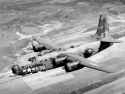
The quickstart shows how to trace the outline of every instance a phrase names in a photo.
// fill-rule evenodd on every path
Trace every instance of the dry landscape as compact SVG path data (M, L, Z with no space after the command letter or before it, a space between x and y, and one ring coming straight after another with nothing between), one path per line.
M65 1L59 0L39 0L35 1L31 0L12 0L14 1L1 0L0 3L0 45L0 59L1 61L0 66L1 64L0 69L1 71L7 66L13 63L15 59L14 57L15 53L21 49L21 48L25 47L29 40L28 38L32 36L33 35L41 34L42 39L45 40L55 43L54 45L68 47L71 45L77 45L89 42L88 37L90 38L91 41L90 35L92 35L96 32L96 28L98 23L98 18L99 14L103 13L108 14L109 18L110 28L110 33L116 38L117 38L124 35L124 25L125 21L124 12L125 5L124 7L124 2L119 2L110 0L99 0L63 0Z
M59 47L68 48L73 45L81 45L86 44L93 41L93 36L95 33L97 28L99 16L102 13L107 15L110 28L110 33L115 39L125 36L125 1L123 0L0 0L0 54L0 71L1 73L6 72L15 61L16 59L16 53L20 52L22 48L26 47L28 43L33 36L40 36L43 41L47 41L50 43ZM90 92L87 94L110 94L108 91L105 93L101 91L105 91L107 88L111 88L115 84L117 89L117 83L122 82L121 81L117 80L119 81L113 83L113 85L110 84L110 85L94 91L92 93ZM112 94L125 94L123 93L115 93L115 91L114 90ZM121 68L122 64L118 66ZM109 65L105 65L103 66L107 66ZM122 79L123 83L124 79ZM113 60L111 63L112 64Z

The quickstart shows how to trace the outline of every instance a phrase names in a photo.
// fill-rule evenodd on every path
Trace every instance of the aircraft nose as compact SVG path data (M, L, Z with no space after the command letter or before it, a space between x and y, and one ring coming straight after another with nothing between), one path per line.
M21 72L20 66L18 65L14 65L11 67L12 73L19 75Z

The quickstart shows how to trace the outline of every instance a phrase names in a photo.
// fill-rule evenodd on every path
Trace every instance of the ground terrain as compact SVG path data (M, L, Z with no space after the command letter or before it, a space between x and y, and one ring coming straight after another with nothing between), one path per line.
M26 47L32 36L36 36L41 35L41 39L44 41L48 41L54 45L61 47L67 48L72 45L78 45L85 44L89 42L94 41L93 40L92 36L95 34L98 23L99 14L103 13L107 15L109 24L110 26L110 33L114 38L118 38L124 36L125 36L125 1L123 0L0 0L0 53L0 72L4 72L7 71L14 62L16 58L15 54L21 50L22 48ZM98 89L100 90L96 93L95 93L96 91L90 94L106 94L104 93L98 93L102 89ZM116 84L123 81L122 79L112 84ZM104 87L104 91L107 88L113 86L111 85ZM115 94L123 94L121 93L112 93ZM118 66L122 66L122 63L121 65Z
M110 31L113 35L116 39L117 38L124 35L124 22L125 24L124 17L124 10L125 6L122 2L110 1L95 1L91 0L87 1L77 0L63 0L65 1L57 0L39 0L35 1L31 0L24 1L26 0L3 1L1 0L0 3L0 52L1 58L0 56L1 63L0 70L1 70L7 65L13 63L15 59L14 56L15 53L22 48L25 47L29 40L29 39L25 37L30 37L33 35L43 35L40 37L44 40L47 40L61 47L68 47L73 44L79 45L84 43L89 42L88 37L89 37L91 41L90 35L92 35L96 32L96 28L98 23L98 18L99 14L103 12L103 13L108 14L109 18L110 27Z

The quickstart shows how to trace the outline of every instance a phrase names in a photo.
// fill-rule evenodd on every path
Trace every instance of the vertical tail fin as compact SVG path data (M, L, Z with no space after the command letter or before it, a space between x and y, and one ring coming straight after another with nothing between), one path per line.
M121 41L114 39L109 33L109 24L108 24L106 16L102 15L100 15L99 22L96 34L97 37L96 37L99 41L100 39L100 46L98 51L101 51L107 48L113 44L114 43L120 43Z
M101 39L107 37L107 36L109 32L109 24L108 24L106 16L101 14L100 16L98 25L96 34L97 38L97 39Z

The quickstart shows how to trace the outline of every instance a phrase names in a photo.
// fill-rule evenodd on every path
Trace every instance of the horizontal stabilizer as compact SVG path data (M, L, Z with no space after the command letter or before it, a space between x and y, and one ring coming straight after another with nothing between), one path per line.
M121 43L122 41L115 39L111 37L104 37L106 38L102 38L100 41L106 42L117 43Z

